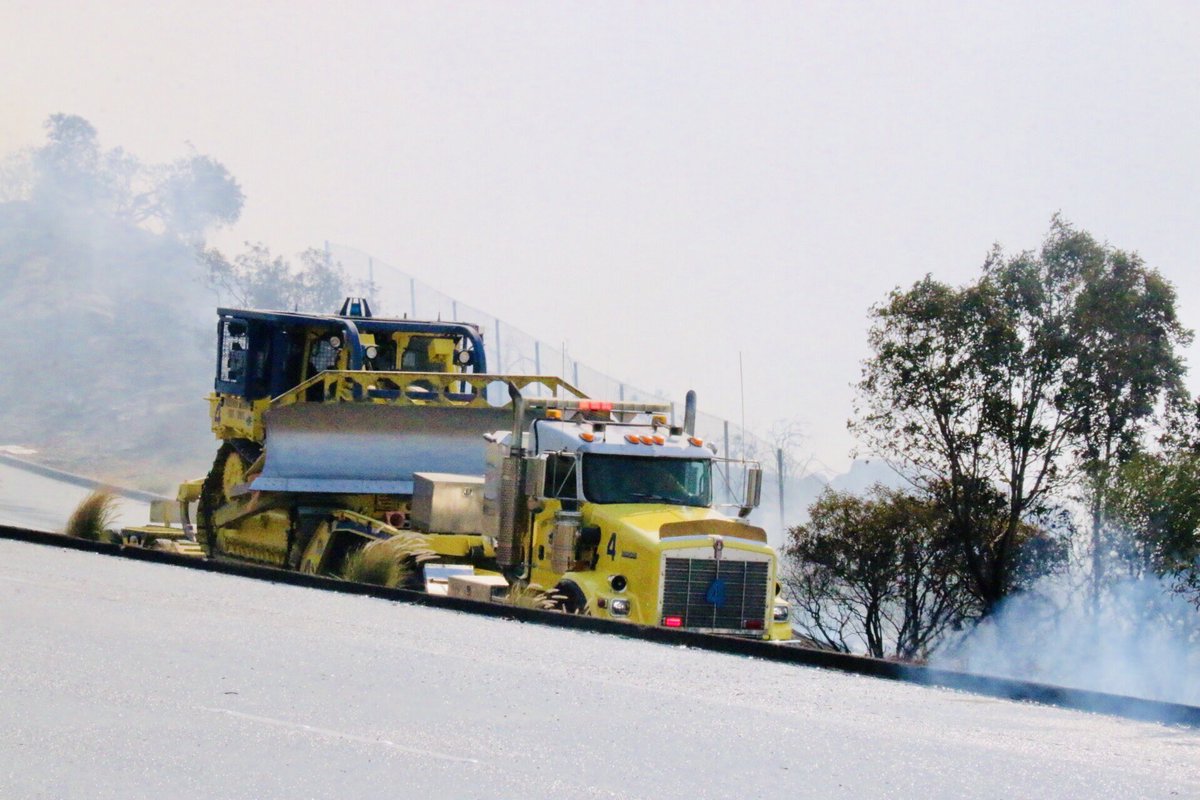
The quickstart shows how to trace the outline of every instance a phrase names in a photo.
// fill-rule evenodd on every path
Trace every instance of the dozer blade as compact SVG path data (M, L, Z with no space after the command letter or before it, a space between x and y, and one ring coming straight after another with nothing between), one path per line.
M253 491L358 494L412 494L414 471L482 475L485 470L485 433L512 428L511 410L467 407L450 409L444 407L334 404L312 403L272 409L265 416L266 435L263 472L248 487Z

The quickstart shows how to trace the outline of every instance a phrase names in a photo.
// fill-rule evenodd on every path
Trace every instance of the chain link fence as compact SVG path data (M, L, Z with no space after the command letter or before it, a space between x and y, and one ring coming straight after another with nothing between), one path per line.
M596 399L667 403L672 404L674 420L683 421L683 398L663 398L592 368L574 359L560 347L540 340L513 325L438 290L399 269L354 248L330 243L326 246L333 261L340 264L350 278L365 288L375 315L427 320L457 321L475 324L482 330L489 373L557 376ZM719 459L757 461L764 469L761 505L751 516L752 522L767 529L772 544L779 545L784 538L783 503L787 494L779 475L784 461L783 453L773 444L729 420L700 411L696 417L696 435L715 445ZM745 470L738 465L719 460L714 477L716 502L730 506L738 505L744 494Z

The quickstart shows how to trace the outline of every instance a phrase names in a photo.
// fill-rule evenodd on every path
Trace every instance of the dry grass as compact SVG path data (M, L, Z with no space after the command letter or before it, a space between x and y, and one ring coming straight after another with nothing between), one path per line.
M417 534L403 533L386 539L372 541L349 555L344 562L342 576L345 580L393 588L405 586L412 580L420 564L436 557L423 537Z
M514 584L508 591L505 602L511 606L541 610L559 610L566 597L556 592L547 590L537 584L530 584L526 585Z
M113 493L98 489L89 494L77 507L71 516L64 531L67 535L91 541L104 542L120 542L119 534L110 529L116 520L118 499Z

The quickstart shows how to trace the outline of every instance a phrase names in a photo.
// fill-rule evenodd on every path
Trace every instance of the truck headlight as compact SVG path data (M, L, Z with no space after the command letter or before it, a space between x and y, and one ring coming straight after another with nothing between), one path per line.
M790 616L790 606L785 604L775 604L773 607L773 611L772 618L773 622L785 622L789 620Z
M609 607L610 611L613 616L628 616L630 609L630 600L622 598L615 598L609 601Z

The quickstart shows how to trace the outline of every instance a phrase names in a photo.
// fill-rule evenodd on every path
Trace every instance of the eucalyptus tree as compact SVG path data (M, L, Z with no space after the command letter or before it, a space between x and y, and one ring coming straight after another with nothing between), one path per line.
M927 276L908 290L894 290L886 302L872 309L874 322L868 338L874 353L864 366L853 429L868 446L891 461L923 491L937 493L949 516L949 531L962 559L963 572L985 615L1013 589L1023 519L1041 509L1063 479L1060 460L1070 441L1071 416L1062 403L1063 363L1067 356L1068 314L1061 297L1075 276L1052 269L1027 252L1008 259L996 248L989 257L980 280L963 288L952 288Z
M1072 317L1072 334L1077 352L1068 369L1064 402L1072 408L1078 462L1082 472L1091 526L1092 606L1097 608L1106 579L1108 552L1128 547L1126 528L1106 525L1114 489L1122 469L1144 445L1146 428L1158 409L1183 396L1182 379L1185 369L1178 351L1189 343L1192 335L1177 319L1174 287L1137 255L1103 246L1086 234L1067 230L1052 243L1056 259L1077 261L1084 277ZM1150 462L1144 462L1125 476L1145 475Z
M1056 215L1040 250L1007 255L997 246L989 254L977 281L955 288L927 276L908 289L897 289L871 311L870 358L865 362L852 427L867 446L887 458L924 491L937 493L951 518L950 529L962 557L964 573L985 614L1012 591L1036 578L1039 570L1015 569L1028 538L1027 522L1061 503L1057 496L1079 475L1089 476L1095 513L1103 514L1103 475L1127 456L1159 398L1177 386L1182 369L1175 350L1189 338L1176 319L1172 287L1136 257L1103 246ZM1057 566L1052 558L1041 565L1043 573ZM1099 515L1093 519L1094 531L1103 527Z

